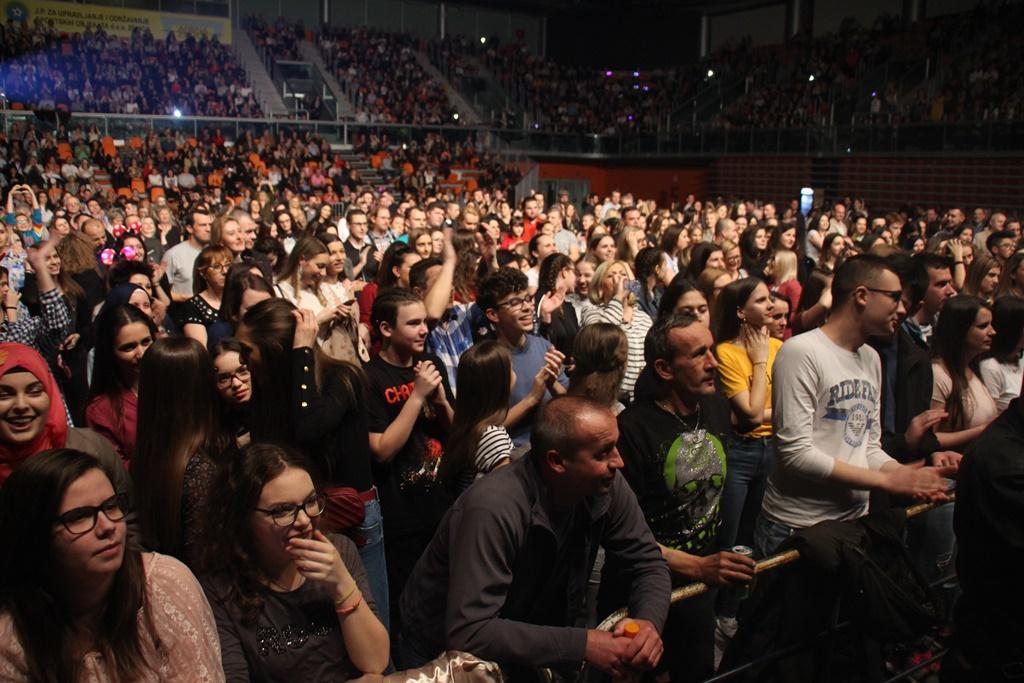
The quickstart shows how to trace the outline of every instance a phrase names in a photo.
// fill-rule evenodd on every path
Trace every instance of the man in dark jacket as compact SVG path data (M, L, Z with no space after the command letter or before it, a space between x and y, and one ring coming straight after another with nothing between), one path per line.
M660 634L668 611L670 592L669 572L630 487L617 472L623 465L617 449L618 431L615 418L606 406L582 397L559 397L541 408L531 436L531 454L490 474L468 489L448 512L427 549L416 566L401 598L403 630L400 645L404 667L420 665L447 649L466 651L508 667L577 667L584 661L609 675L645 671L657 665L663 650ZM627 571L629 619L640 627L632 639L624 634L625 619L611 633L583 628L587 582L599 545Z
M959 472L954 522L958 548L956 564L962 593L954 614L955 636L953 645L942 665L942 683L993 683L1024 680L1024 585L1019 574L1024 563L1024 401L1016 398L967 450Z

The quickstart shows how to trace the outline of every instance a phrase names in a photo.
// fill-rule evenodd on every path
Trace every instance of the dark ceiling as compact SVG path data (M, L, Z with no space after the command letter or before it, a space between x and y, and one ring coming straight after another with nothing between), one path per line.
M601 0L472 0L469 4L507 9L518 9L541 13L601 10L602 11L616 10L627 11L661 9L697 13L721 14L747 8L778 4L784 0Z

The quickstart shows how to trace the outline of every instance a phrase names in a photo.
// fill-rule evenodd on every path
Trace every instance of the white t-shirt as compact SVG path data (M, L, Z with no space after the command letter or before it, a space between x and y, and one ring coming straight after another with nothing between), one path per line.
M163 256L162 264L174 293L191 297L194 293L193 288L193 271L195 262L202 249L193 246L191 241L187 240L168 249Z
M297 295L290 281L278 281L277 286L278 292L280 296L295 305L297 308L309 310L318 316L325 306L315 294L304 288L301 288Z
M854 352L839 347L818 328L792 338L782 345L773 368L773 425L776 438L776 466L769 477L761 511L769 520L796 528L804 528L822 521L855 519L868 513L869 491L856 489L828 479L837 460L856 467L877 470L892 459L882 450L880 443L880 414L881 365L877 352L866 344Z
M1024 363L1019 362L1011 364L1002 363L994 358L987 358L980 363L980 370L981 378L1000 412L1004 411L1012 400L1019 396L1024 378Z

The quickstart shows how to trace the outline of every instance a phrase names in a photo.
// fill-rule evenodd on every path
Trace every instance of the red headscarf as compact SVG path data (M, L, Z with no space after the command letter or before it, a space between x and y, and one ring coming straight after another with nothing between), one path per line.
M0 440L0 485L4 482L13 468L30 456L48 449L64 447L67 436L68 428L66 411L59 388L44 359L33 349L18 343L0 343L0 378L15 368L21 368L33 374L43 385L45 391L50 398L50 407L43 430L32 442L15 446Z

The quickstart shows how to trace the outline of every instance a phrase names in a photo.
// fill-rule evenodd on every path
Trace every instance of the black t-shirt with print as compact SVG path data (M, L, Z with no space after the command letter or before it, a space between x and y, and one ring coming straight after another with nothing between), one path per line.
M721 396L714 393L701 399L699 415L681 417L667 411L650 399L640 400L619 415L619 434L618 448L624 462L623 474L636 494L657 543L692 554L705 555L715 551L715 541L720 524L719 506L726 473L726 448L732 432L728 402Z
M374 479L379 491L388 536L414 534L436 526L444 510L444 497L437 480L438 469L447 435L447 422L429 401L420 413L408 440L388 463L374 463ZM365 369L369 379L368 404L369 432L382 434L398 416L412 392L415 382L415 362L431 361L441 374L443 388L450 404L455 404L442 361L434 354L424 353L416 356L412 367L400 367L390 364L378 355L369 362Z

